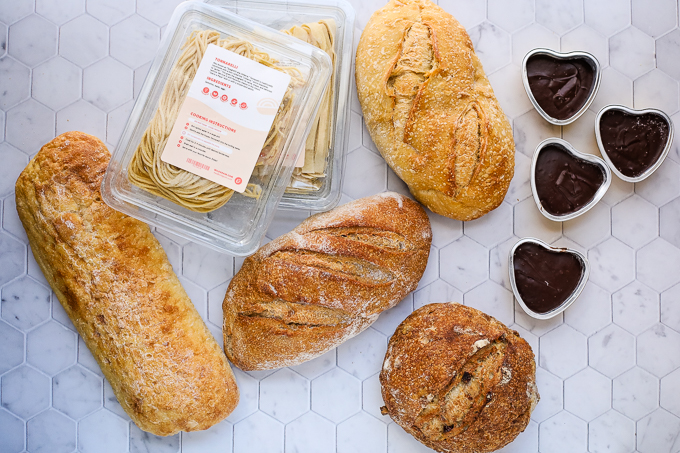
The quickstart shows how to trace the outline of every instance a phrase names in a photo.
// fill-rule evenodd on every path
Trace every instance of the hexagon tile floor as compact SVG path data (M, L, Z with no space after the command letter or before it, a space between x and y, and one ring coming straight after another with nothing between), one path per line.
M540 402L527 429L503 452L680 452L680 141L654 176L636 185L615 180L602 202L581 218L560 224L542 218L531 197L529 178L530 158L538 141L551 136L563 137L584 152L597 153L593 128L596 111L608 103L663 109L680 125L678 85L680 78L680 36L677 0L438 0L467 27L503 108L512 121L517 146L515 179L503 205L480 220L464 223L431 215L434 237L430 262L418 289L365 332L318 359L290 369L250 373L235 370L242 400L229 419L207 431L160 439L143 432L130 422L36 265L16 214L13 190L15 178L39 148L57 134L76 129L101 137L111 147L115 146L176 0L0 0L0 197L2 201L0 240L1 319L0 324L0 452L126 452L359 452L421 452L428 451L378 411L381 404L378 376L389 335L414 308L436 301L457 301L481 309L519 331L535 349ZM513 300L507 276L507 252L517 239L527 235L587 252L593 271L583 294L564 314L547 322L526 316ZM562 51L584 49L596 55L603 67L602 87L590 110L573 124L562 128L550 126L534 111L522 87L519 65L526 51L539 45ZM213 332L220 341L221 303L227 284L242 261L160 231L156 233L189 294ZM388 189L405 192L405 187L388 168L366 133L357 100L353 94L350 145L343 202ZM269 229L268 238L287 232L310 213L282 211ZM357 11L356 40L372 12L384 4L383 0L352 0Z

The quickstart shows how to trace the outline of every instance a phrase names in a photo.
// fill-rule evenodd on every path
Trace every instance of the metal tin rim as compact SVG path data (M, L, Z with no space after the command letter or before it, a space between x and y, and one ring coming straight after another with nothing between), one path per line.
M555 125L562 126L570 124L578 119L589 107L598 93L601 80L601 67L599 62L595 56L585 51L575 51L563 53L546 48L535 48L527 53L522 62L522 77L525 90L533 106L544 119L550 123ZM562 60L573 58L584 58L590 61L594 67L595 77L591 93L582 107L571 117L564 120L560 120L552 117L546 113L536 100L530 88L526 66L528 59L532 56L537 54L546 54Z
M519 240L512 248L509 253L508 262L508 271L511 285L515 298L524 311L530 316L534 318L543 320L552 318L565 311L578 297L585 287L589 277L590 270L589 263L585 255L577 250L566 248L553 247L538 239L531 237L526 237ZM554 309L546 313L537 313L527 307L519 293L516 283L514 269L514 255L517 248L524 243L533 243L550 250L561 253L570 253L578 258L581 263L583 270L579 282L573 292L564 302Z
M642 181L652 175L661 165L665 160L673 144L674 132L673 120L664 112L655 108L635 109L617 104L611 104L604 107L598 112L595 122L595 132L598 147L602 156L611 170L618 177L624 181L634 183ZM617 169L610 159L603 145L600 130L600 122L603 114L611 110L621 110L632 115L639 116L647 113L651 113L659 115L666 121L669 126L668 140L660 156L654 164L639 176L634 177L630 177L623 174Z
M609 167L602 158L597 156L580 152L573 147L570 143L565 140L558 138L549 138L539 143L533 155L531 167L531 187L534 200L540 212L547 218L554 221L565 221L573 219L583 214L589 210L603 198L611 183L611 172ZM602 185L597 190L593 199L577 211L562 215L554 215L546 211L541 202L538 196L536 188L535 174L538 156L540 153L548 144L556 144L564 148L570 154L578 159L587 161L599 166L604 171L604 180Z

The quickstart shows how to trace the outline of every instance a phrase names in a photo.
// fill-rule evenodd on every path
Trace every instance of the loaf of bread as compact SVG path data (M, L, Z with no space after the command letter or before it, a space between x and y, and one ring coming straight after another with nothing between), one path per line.
M224 321L224 346L227 356L232 363L245 370L269 369L295 365L317 357L364 330L377 319L380 313L396 304L417 286L427 264L431 241L431 230L428 217L418 204L396 193L384 193L350 202L331 211L310 217L293 230L267 244L246 260L230 284L223 303Z
M370 135L388 164L407 185L416 199L438 214L461 220L473 220L501 205L514 173L514 144L510 125L499 105L466 31L451 15L429 0L391 0L387 5L373 14L362 34L356 54L356 82L359 99Z
M529 423L531 413L539 399L535 381L535 358L530 346L519 335L495 319L476 309L453 303L427 305L415 311L401 323L390 340L380 376L384 406L381 410L423 444L439 452L472 453L492 452L511 442Z
M42 148L20 175L16 183L16 206L36 260L53 290L103 371L121 405L139 428L157 435L206 429L225 418L238 404L238 392L233 374L225 357L176 277L162 248L146 224L111 209L101 200L100 185L111 155L101 141L84 133L70 132L59 136Z

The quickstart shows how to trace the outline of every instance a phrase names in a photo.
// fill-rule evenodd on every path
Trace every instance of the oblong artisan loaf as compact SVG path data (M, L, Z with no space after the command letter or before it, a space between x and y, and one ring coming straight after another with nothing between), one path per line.
M427 264L431 241L431 230L428 217L418 204L396 193L384 193L350 202L331 211L312 216L290 232L270 242L244 261L242 268L231 281L223 302L224 322L224 346L227 356L232 363L245 370L269 369L295 365L314 358L335 347L365 329L376 320L381 312L393 306L416 288Z
M370 135L388 164L407 185L414 196L434 212L460 220L470 220L479 217L500 205L504 198L514 173L514 144L510 125L499 105L466 31L451 15L429 0L391 0L387 5L373 14L362 34L356 54L356 82L359 99Z
M403 428L426 446L441 452L470 453L485 453L499 449L511 441L527 427L531 414L539 399L535 381L535 359L531 348L525 340L497 320L473 308L453 303L428 304L415 311L400 324L390 340L380 376L383 399L386 405L382 410Z
M161 246L144 223L111 209L101 201L100 184L111 156L101 140L83 133L71 132L59 136L42 148L20 175L16 183L16 206L35 257L47 280L103 371L122 407L140 428L157 435L171 435L181 430L190 431L206 429L225 418L237 405L239 396L234 377L225 357L179 282Z

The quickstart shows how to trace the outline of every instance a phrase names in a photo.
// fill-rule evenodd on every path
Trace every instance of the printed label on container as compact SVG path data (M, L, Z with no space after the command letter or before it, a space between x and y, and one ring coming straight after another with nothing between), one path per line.
M205 53L178 116L161 157L163 161L241 193L245 190L274 119L290 81L290 75L268 67L210 43Z

